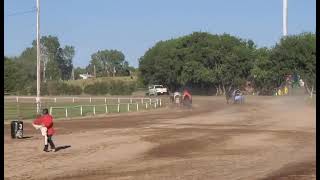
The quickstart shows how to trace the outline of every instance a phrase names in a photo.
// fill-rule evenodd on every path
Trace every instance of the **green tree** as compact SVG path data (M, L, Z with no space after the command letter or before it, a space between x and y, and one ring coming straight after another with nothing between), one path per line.
M44 75L45 75L46 79L53 80L65 80L70 78L72 70L72 59L74 55L74 48L71 46L67 46L61 49L59 41L57 37L49 36L44 36L40 38L41 60L41 79L44 80ZM14 59L13 62L6 60L8 71L13 71L12 64L14 62L15 70L15 79L14 76L7 76L6 82L10 90L15 89L18 94L31 94L35 93L37 76L36 75L36 64L37 60L36 41L32 41L32 46L27 48L22 52L20 56ZM15 88L12 88L10 83L12 78L15 83ZM46 68L46 73L44 74L44 65Z
M272 63L275 68L275 72L277 72L278 80L278 86L285 81L285 76L289 74L299 74L305 83L305 87L312 97L313 92L312 92L316 84L316 35L313 33L300 33L302 34L288 36L281 39L279 43L277 43L273 50L271 54L270 59Z
M54 36L45 36L41 37L40 42L41 60L42 60L41 65L41 74L42 74L41 78L45 78L45 80L56 80L61 79L61 73L57 66L57 62L61 59L58 55L58 51L60 47L60 44L58 38ZM32 48L36 50L36 40L34 40L32 44ZM42 72L44 71L44 65L46 69L46 72Z
M153 84L163 84L169 86L170 89L173 90L177 89L180 85L178 81L178 77L180 76L183 63L183 52L178 50L177 45L178 47L179 40L170 39L172 40L158 42L155 46L148 50L139 60L139 77L144 85Z
M60 65L59 67L62 74L61 73L61 78L64 80L69 80L71 78L72 68L73 70L73 65L72 60L75 54L75 50L73 46L66 46L62 49L60 49L60 51L62 58L59 59L63 61L60 61L59 65Z
M170 87L171 91L180 87L189 86L199 88L209 88L214 87L223 93L233 88L242 86L250 75L250 70L253 64L254 51L255 47L252 41L245 41L236 37L227 34L219 35L214 35L207 33L202 33L196 32L189 35L179 38L166 41L160 41L153 47L146 52L139 60L139 68L142 80L146 84L160 83Z
M17 93L20 94L30 94L32 89L32 87L36 85L36 50L33 46L32 48L27 48L23 51L19 57L17 57L16 64L18 70L17 73L16 85Z
M253 83L256 90L259 91L259 94L266 95L271 95L273 91L273 89L277 87L278 81L278 77L277 73L278 73L274 65L270 59L270 57L272 49L264 48L260 48L255 51L256 56L255 57L253 68L251 70L251 79Z
M87 71L88 69L92 74L96 73L97 78L98 77L105 76L112 76L128 74L127 72L129 68L129 65L125 58L124 54L120 51L116 50L104 50L100 51L99 49L99 51L91 55L91 59L90 63L87 67ZM94 66L95 67L95 73L94 71Z
M18 77L18 73L17 75L18 68L16 62L12 59L4 56L4 92L7 93L15 93L17 89L16 82L16 81Z
M68 45L63 48L60 45L59 39L57 37L48 35L50 36L45 36L41 37L40 41L41 47L41 52L42 56L43 64L46 64L46 68L48 71L47 70L46 75L49 79L58 80L58 79L65 80L69 80L71 77L72 69L73 67L72 60L75 54L75 50L73 46L68 46ZM36 48L36 41L33 41L33 48Z
M106 76L107 71L106 66L106 56L107 52L101 51L99 51L91 55L91 59L90 63L87 67L86 69L93 75L96 75L94 76L98 77Z
M51 60L47 62L47 67L46 74L48 75L46 75L48 80L60 80L61 78L61 73L58 62L56 61Z

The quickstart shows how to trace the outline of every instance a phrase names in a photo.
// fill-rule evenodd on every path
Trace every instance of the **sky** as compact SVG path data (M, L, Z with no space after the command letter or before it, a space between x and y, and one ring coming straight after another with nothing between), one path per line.
M110 49L116 49L122 51L131 66L138 67L138 60L148 49L153 47L156 42L186 35L196 31L207 32L213 34L227 33L245 39L251 39L260 47L272 47L278 42L282 35L282 0L157 0L62 0L40 0L40 34L57 36L62 47L66 45L73 45L76 51L73 62L76 67L84 67L88 65L92 54L99 50ZM36 37L36 12L22 13L34 9L36 5L36 0L4 0L4 56L19 56L25 48L30 47L32 42ZM306 32L316 32L316 0L288 0L288 35Z

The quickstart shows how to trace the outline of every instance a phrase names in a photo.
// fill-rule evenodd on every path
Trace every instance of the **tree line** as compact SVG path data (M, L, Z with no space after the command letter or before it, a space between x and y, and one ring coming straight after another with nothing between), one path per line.
M63 47L61 47L59 40L56 36L42 36L40 40L41 68L40 66L41 81L45 87L46 81L63 81L80 78L79 74L84 74L88 73L97 77L112 76L129 76L132 71L134 70L125 59L124 55L121 51L115 50L100 50L92 54L91 59L88 66L84 68L79 68L81 67L74 68L73 61L75 50L74 46L67 45ZM36 94L36 60L37 54L36 41L34 40L31 47L26 48L18 57L4 57L4 89L5 93L18 94Z
M287 75L299 75L305 83L306 89L310 92L316 84L316 37L314 33L304 33L284 37L271 48L263 47L259 49L252 40L246 40L227 34L218 35L201 32L194 32L192 34L177 38L158 42L143 55L139 60L140 81L144 84L162 84L167 86L173 91L182 87L205 89L215 88L218 93L222 94L233 88L241 88L249 81L254 88L261 94L270 95L274 89L285 83Z
M227 91L233 88L242 88L249 81L256 91L266 95L270 95L274 89L284 84L288 75L299 75L305 83L306 90L311 94L316 85L316 37L314 33L304 33L283 37L274 46L269 48L265 47L258 48L254 41L242 39L228 34L223 34L219 35L202 32L195 32L189 35L156 43L153 47L147 50L143 56L139 58L139 66L138 70L139 80L138 84L148 85L151 84L162 84L169 87L172 92L182 87L189 87L193 89L215 89L216 94L223 94ZM61 48L58 38L53 36L43 36L40 41L42 58L41 69L41 80L44 84L47 81L61 81L79 78L79 74L89 73L97 77L112 76L127 76L136 70L130 66L122 52L117 50L100 50L92 54L88 67L82 68L74 68L73 64L73 60L75 53L75 47L67 45ZM4 89L6 93L23 94L35 94L36 90L36 44L34 40L31 47L26 48L19 57L4 57ZM90 87L88 92L97 87L103 87L98 85L94 88Z
M79 67L75 69L75 79L80 79L79 75L82 74L88 73L95 76L96 77L108 77L123 76L127 76L132 75L136 72L135 68L129 65L128 61L125 60L125 56L121 51L113 49L109 50L108 49L104 50L100 50L96 52L91 55L91 59L89 63L89 65L84 68Z

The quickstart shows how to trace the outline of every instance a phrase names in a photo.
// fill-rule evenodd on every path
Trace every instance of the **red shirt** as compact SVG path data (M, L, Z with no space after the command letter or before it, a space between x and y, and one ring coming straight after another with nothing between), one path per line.
M188 92L190 91L185 90L183 93L183 98L184 100L187 96L191 101L192 99L192 97L190 93Z
M37 125L44 125L47 129L47 134L49 135L53 135L55 132L53 128L53 117L51 115L47 114L48 115L44 115L36 119L33 123Z

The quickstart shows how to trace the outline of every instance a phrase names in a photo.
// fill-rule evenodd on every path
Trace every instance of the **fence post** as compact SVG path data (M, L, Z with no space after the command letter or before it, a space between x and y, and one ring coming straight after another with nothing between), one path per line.
M18 104L19 100L19 97L17 95L16 97L16 101Z
M160 98L160 108L162 106L162 102Z
M139 103L137 103L136 106L138 112L139 108L138 106L140 105L138 105Z
M154 105L155 109L157 107L157 103L155 101Z
M107 104L107 101L105 97L105 104Z
M128 113L130 110L130 104L128 102Z
M92 98L90 96L90 104L92 102Z
M55 104L57 102L57 98L55 96L54 100Z
M96 107L94 104L93 109L93 113L95 116L96 112L95 106Z
M68 111L66 107L65 114L67 118L68 116Z
M151 103L151 98L149 98L150 104L151 105L152 101Z
M52 107L50 107L50 115L52 115Z
M120 98L118 98L118 103L120 103Z
M132 98L130 98L130 103L132 103Z
M117 108L118 112L120 112L120 105L119 103Z
M75 98L73 96L73 104L75 102Z
M146 110L148 107L148 103L146 103Z
M81 104L80 109L80 113L82 117L83 114L83 106Z
M107 105L106 103L105 110L107 114L108 112L108 110Z

